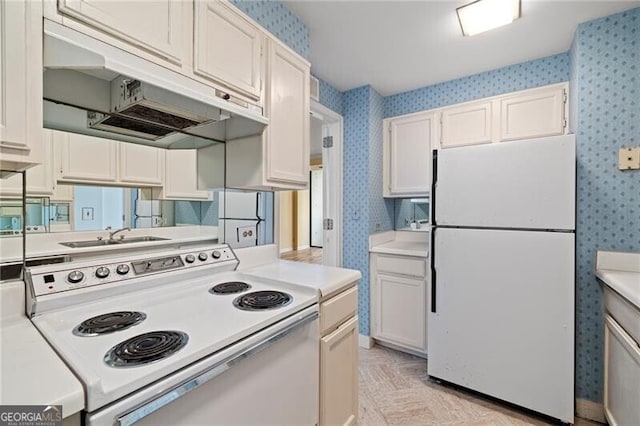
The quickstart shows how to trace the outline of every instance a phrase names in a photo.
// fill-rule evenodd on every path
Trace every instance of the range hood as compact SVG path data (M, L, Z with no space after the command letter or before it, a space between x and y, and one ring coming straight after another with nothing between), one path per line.
M44 20L44 127L116 140L170 149L183 149L198 148L243 137L259 135L268 123L259 106L230 98L227 94L180 74L53 22Z

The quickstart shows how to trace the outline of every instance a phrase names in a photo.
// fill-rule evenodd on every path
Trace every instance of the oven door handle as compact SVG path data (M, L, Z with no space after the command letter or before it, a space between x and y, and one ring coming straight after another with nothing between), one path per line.
M293 332L297 329L318 318L318 312L315 311L293 323L263 340L249 347L239 351L212 366L204 372L186 381L167 392L161 395L139 405L127 413L117 416L114 423L119 426L126 426L134 424L140 420L197 388L228 370L236 364L245 359L266 349L282 338Z

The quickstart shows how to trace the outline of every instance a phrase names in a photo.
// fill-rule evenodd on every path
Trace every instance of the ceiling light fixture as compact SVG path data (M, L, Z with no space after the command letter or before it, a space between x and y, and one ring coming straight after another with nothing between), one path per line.
M457 8L456 10L462 30L464 36L471 36L477 34L502 26L509 24L520 17L520 0L477 0L469 4Z

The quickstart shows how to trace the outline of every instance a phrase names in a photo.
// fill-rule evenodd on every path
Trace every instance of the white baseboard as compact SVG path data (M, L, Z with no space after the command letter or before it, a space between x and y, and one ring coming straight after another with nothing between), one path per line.
M286 247L282 248L282 246L279 250L279 252L280 254L288 252L294 250L290 247Z
M359 334L358 338L358 342L359 346L366 349L370 349L373 345L373 341L371 337L365 335Z
M585 419L594 421L605 424L607 423L604 412L604 407L602 403L597 403L589 400L577 398L576 401L576 416Z
M306 246L301 246L297 247L296 251L297 250L299 251L302 250L308 249L311 247L308 245L304 245Z

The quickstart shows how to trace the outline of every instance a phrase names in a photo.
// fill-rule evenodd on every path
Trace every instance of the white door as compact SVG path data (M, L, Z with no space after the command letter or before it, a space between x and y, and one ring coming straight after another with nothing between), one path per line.
M270 79L267 91L267 115L272 123L265 129L267 165L267 180L283 183L308 184L309 174L309 159L310 121L309 108L310 103L309 92L309 66L296 55L274 41L269 44L269 67Z
M311 170L310 185L310 193L311 203L310 215L311 237L310 245L314 247L323 247L323 218L324 214L323 203L323 197L324 193L323 188L323 169Z
M165 154L165 150L159 148L128 143L119 143L119 181L129 183L145 186L151 185L158 186L162 185L163 181Z
M437 176L435 200L435 224L440 225L512 228L565 229L575 229L575 137L570 135L536 139L500 144L494 144L439 150L437 160Z
M501 115L501 128L500 137L501 141L557 135L563 134L566 127L566 113L565 109L566 93L564 87L554 87L552 88L545 88L501 99L500 103Z
M353 317L332 333L321 339L320 372L320 425L356 425L358 410L358 317Z
M261 90L262 50L263 36L260 30L246 18L239 14L224 2L217 0L195 2L194 32L195 36L194 58L195 62L194 69L196 73L214 81L233 88L255 99L259 99Z
M59 0L58 7L61 12L142 49L152 52L175 63L182 61L185 48L183 16L192 11L187 2L164 0L144 1L140 0L123 2L119 1L85 0Z
M393 119L389 121L387 138L388 142L385 146L383 163L385 176L384 191L384 196L425 196L429 194L431 183L431 148L436 129L436 115L431 113Z
M429 375L463 386L568 422L573 421L574 381L574 297L575 287L574 264L575 237L573 233L439 228L436 232L434 248L436 280L432 284L435 297L428 318Z
M336 114L332 114L328 111L324 111L323 115L327 121L322 127L322 137L332 137L332 147L322 148L323 162L323 183L323 217L331 220L332 228L323 230L323 265L328 266L342 266L342 224L343 220L342 213L342 160L343 130L342 117Z
M427 324L426 311L427 296L425 279L420 279L382 274L377 273L374 284L374 295L375 301L372 305L374 311L373 337L377 338L425 353L427 345L426 339L427 335L426 328Z
M54 139L54 149L59 149L61 157L61 168L59 179L66 181L102 183L117 182L117 142L97 137L53 131Z
M442 109L442 126L441 130L442 134L441 144L442 148L489 143L492 141L492 101L485 101L481 102L466 103L460 106Z

